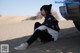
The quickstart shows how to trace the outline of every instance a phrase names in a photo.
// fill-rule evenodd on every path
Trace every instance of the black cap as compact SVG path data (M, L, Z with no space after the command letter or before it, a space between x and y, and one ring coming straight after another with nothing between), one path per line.
M46 11L51 12L51 10L52 4L48 4L50 5L43 5L40 9L40 10L44 9Z

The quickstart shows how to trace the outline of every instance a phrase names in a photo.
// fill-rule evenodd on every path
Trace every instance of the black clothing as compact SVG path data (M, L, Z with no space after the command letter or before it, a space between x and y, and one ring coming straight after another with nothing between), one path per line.
M46 32L44 31L36 30L33 35L28 39L30 40L25 41L30 45L36 40L37 40L38 37L41 41L42 42L46 42L53 41L55 39L53 38L52 37L52 36ZM41 24L37 22L36 21L34 28L35 29L39 27L40 25L41 27Z
M50 14L48 14L45 18L44 22L41 24L44 25L50 28L59 32L60 30L59 26L58 25L58 21Z

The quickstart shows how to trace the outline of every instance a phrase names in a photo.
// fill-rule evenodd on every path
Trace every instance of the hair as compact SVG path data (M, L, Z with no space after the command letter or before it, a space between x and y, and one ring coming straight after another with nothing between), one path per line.
M44 5L40 8L40 12L41 11L44 9L47 14L51 14L51 10L52 4L48 4L50 5Z

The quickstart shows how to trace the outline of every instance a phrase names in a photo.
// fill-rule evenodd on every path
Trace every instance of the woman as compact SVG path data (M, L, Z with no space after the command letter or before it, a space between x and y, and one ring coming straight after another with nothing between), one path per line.
M41 41L41 42L46 43L44 42L55 41L58 39L58 34L60 30L58 25L58 21L53 17L55 16L52 16L51 11L52 4L48 5L43 5L40 9L42 17L43 15L45 19L43 23L41 24L38 22L36 22L34 28L34 32L32 36L24 43L23 43L20 45L14 48L17 50L24 50L29 46L36 40L39 38Z

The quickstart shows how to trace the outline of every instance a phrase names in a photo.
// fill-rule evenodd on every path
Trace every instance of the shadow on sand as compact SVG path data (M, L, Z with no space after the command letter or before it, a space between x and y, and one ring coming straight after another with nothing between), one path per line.
M59 38L56 42L51 42L44 44L42 44L38 41L36 41L30 46L31 47L26 50L22 51L18 51L14 50L14 47L22 43L23 42L24 42L31 36L27 36L23 37L10 40L2 41L0 41L0 44L9 44L10 48L10 53L48 53L46 52L51 53L62 53L60 52L67 53L80 53L80 33L73 27L74 28L61 29L60 33Z

